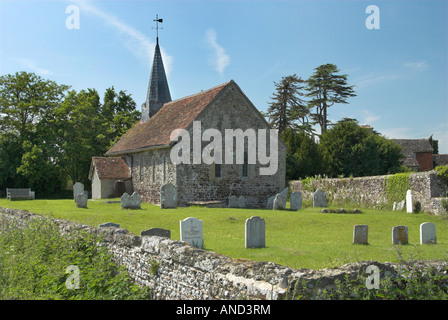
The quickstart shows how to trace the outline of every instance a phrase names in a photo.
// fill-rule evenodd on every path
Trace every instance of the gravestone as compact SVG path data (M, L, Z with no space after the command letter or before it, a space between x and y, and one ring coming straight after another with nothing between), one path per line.
M233 195L229 197L228 209L229 208L238 208L238 197L237 197Z
M111 227L116 228L120 228L120 225L115 223L109 222L105 222L107 223L101 224L100 223L99 228L106 228Z
M284 202L285 202L281 193L280 193L276 195L273 204L273 210L284 209L285 209L285 207Z
M437 243L436 238L436 227L434 223L425 222L420 225L420 244L435 244Z
M171 234L170 230L159 228L150 228L150 229L142 231L141 230L140 236L157 236L162 237L171 238Z
M78 182L76 182L73 186L73 194L75 202L76 202L76 199L77 195L84 193L84 185L82 183Z
M353 243L356 244L368 244L368 225L356 225L354 226L353 235Z
M285 189L280 192L280 195L281 193L283 199L285 202L285 206L286 208L286 203L288 195L288 187L285 188Z
M275 198L275 194L274 196L269 197L267 201L266 209L271 209L272 211Z
M258 216L253 216L246 220L245 227L245 248L261 248L265 247L265 220Z
M75 198L76 206L80 208L87 208L87 205L88 197L87 193L80 193L82 194L77 194Z
M400 244L405 245L403 244L408 244L408 227L406 226L396 226L392 228L392 244Z
M302 208L302 193L300 192L295 191L290 194L290 209L296 211Z
M194 217L190 217L180 221L180 233L181 237L180 240L187 242L191 245L198 248L203 248L203 225L202 221Z
M392 210L395 211L396 211L397 203L398 202L394 202L393 205L393 206Z
M396 207L396 211L400 211L404 209L405 205L405 200L400 201L399 203L397 203Z
M407 213L413 213L413 197L412 192L411 190L407 190L406 197L406 209Z
M327 202L326 193L323 191L319 189L315 191L313 195L313 207L325 207L327 206Z
M176 186L171 183L168 183L161 186L160 193L161 201L160 201L162 210L163 209L170 208L176 208L177 206L177 190Z
M241 195L238 199L237 201L239 209L240 208L246 208L246 201L245 197Z
M124 209L141 209L141 198L139 194L135 192L130 196L129 195L129 194L125 192L121 197L121 207Z

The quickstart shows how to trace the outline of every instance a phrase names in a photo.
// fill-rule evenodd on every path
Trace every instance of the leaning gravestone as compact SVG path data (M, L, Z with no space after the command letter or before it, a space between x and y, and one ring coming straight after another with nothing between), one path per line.
M301 192L300 192L295 191L290 194L290 209L294 211L301 209L302 205L302 196Z
M404 209L405 205L405 200L400 201L399 203L397 203L396 207L396 211L400 211Z
M141 230L140 236L157 236L162 237L171 238L171 234L170 230L159 228L150 228L150 229L142 231Z
M325 207L327 206L327 202L326 193L323 191L319 189L315 191L313 195L313 207Z
M276 195L273 204L273 210L284 209L285 209L284 201L283 197L281 193L280 193Z
M356 225L354 226L353 235L353 243L356 244L368 244L368 225Z
M246 201L245 197L241 195L238 199L237 201L239 209L240 208L246 208Z
M230 196L229 199L228 208L238 208L238 197L237 197L234 195Z
M125 192L122 196L121 199L121 207L124 209L141 209L141 199L140 195L136 192L134 192L130 197L129 194Z
M408 227L406 226L394 226L392 230L392 244L400 244L405 245L403 244L408 244Z
M87 205L88 197L87 193L80 193L82 194L77 194L75 198L76 206L80 208L87 208Z
M78 182L76 182L73 186L73 194L75 202L76 200L77 195L84 193L84 185L82 183Z
M180 229L181 241L187 242L191 245L198 248L203 248L203 226L202 221L194 217L190 217L180 221Z
M120 225L115 223L110 222L106 222L106 223L101 224L100 223L99 228L107 228L111 227L116 228L120 228Z
M266 209L273 209L273 205L275 198L275 196L272 196L268 198L267 202Z
M413 197L412 192L411 190L407 190L406 197L406 209L407 213L413 213Z
M246 220L245 227L245 248L261 248L265 247L265 220L258 216L253 216Z
M160 198L161 207L162 209L171 208L176 208L177 206L177 188L172 183L168 183L163 185L162 185L160 190L160 194L161 200Z
M420 244L435 244L437 243L436 238L436 227L434 223L425 222L420 225Z

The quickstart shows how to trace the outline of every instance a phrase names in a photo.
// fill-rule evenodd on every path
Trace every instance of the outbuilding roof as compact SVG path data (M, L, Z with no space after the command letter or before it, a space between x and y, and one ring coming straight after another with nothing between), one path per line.
M98 175L99 179L103 179L126 180L131 179L131 175L130 170L128 166L124 160L120 157L93 157L92 160L91 167L89 175L89 179L92 180L93 175L93 171L96 170Z

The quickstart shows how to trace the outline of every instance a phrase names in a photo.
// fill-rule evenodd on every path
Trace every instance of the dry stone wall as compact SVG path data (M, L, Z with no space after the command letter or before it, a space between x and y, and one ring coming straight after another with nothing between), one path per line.
M388 207L392 208L392 203L388 202L387 195L388 181L391 175L385 175L381 176L377 176L350 178L311 179L308 186L304 186L302 181L290 181L290 190L302 192L304 199L311 199L314 190L320 189L326 192L328 201L340 201L349 200L362 206L373 207ZM409 176L409 184L415 202L419 202L423 211L438 214L442 213L443 209L440 203L442 198L446 197L447 189L436 175L436 171L411 173ZM405 193L402 199L405 200Z
M153 299L168 300L246 299L250 300L263 299L284 299L299 295L308 299L317 299L319 292L336 288L336 280L360 279L362 284L368 267L374 265L378 268L380 278L389 277L393 280L404 266L387 263L381 263L374 261L367 261L345 265L338 268L317 270L303 269L293 269L270 262L257 262L248 260L234 259L212 252L192 247L188 243L155 236L140 237L129 232L125 229L104 227L98 228L76 224L61 219L51 219L59 224L61 232L68 232L74 228L82 229L102 235L104 239L101 244L107 247L114 256L116 263L125 266L133 279L140 285L151 287L153 294ZM17 227L24 226L31 219L42 217L25 211L4 208L0 208L0 223L5 219L16 222ZM447 262L413 262L413 268L425 268L429 265L434 266L438 272L446 274ZM82 281L82 270L80 270L80 281Z

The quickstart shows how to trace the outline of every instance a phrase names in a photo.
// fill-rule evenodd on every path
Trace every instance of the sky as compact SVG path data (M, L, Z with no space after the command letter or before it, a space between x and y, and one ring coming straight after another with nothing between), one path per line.
M164 20L159 25L159 40L172 99L178 99L213 87L231 80L235 81L254 105L261 111L266 111L275 89L275 83L289 75L295 74L303 79L309 78L318 66L329 63L335 64L342 74L347 74L349 85L354 85L357 96L349 99L347 104L337 104L328 109L329 119L334 122L346 117L357 119L361 125L369 125L387 138L408 139L434 138L439 141L439 153L448 153L448 31L448 1L428 0L373 1L361 0L340 1L306 0L272 1L238 0L221 1L207 0L162 1L142 0L0 0L0 75L11 74L21 71L33 72L44 78L68 85L77 91L94 87L102 97L107 88L114 87L117 92L123 90L132 95L139 109L146 96L156 39L156 16Z

